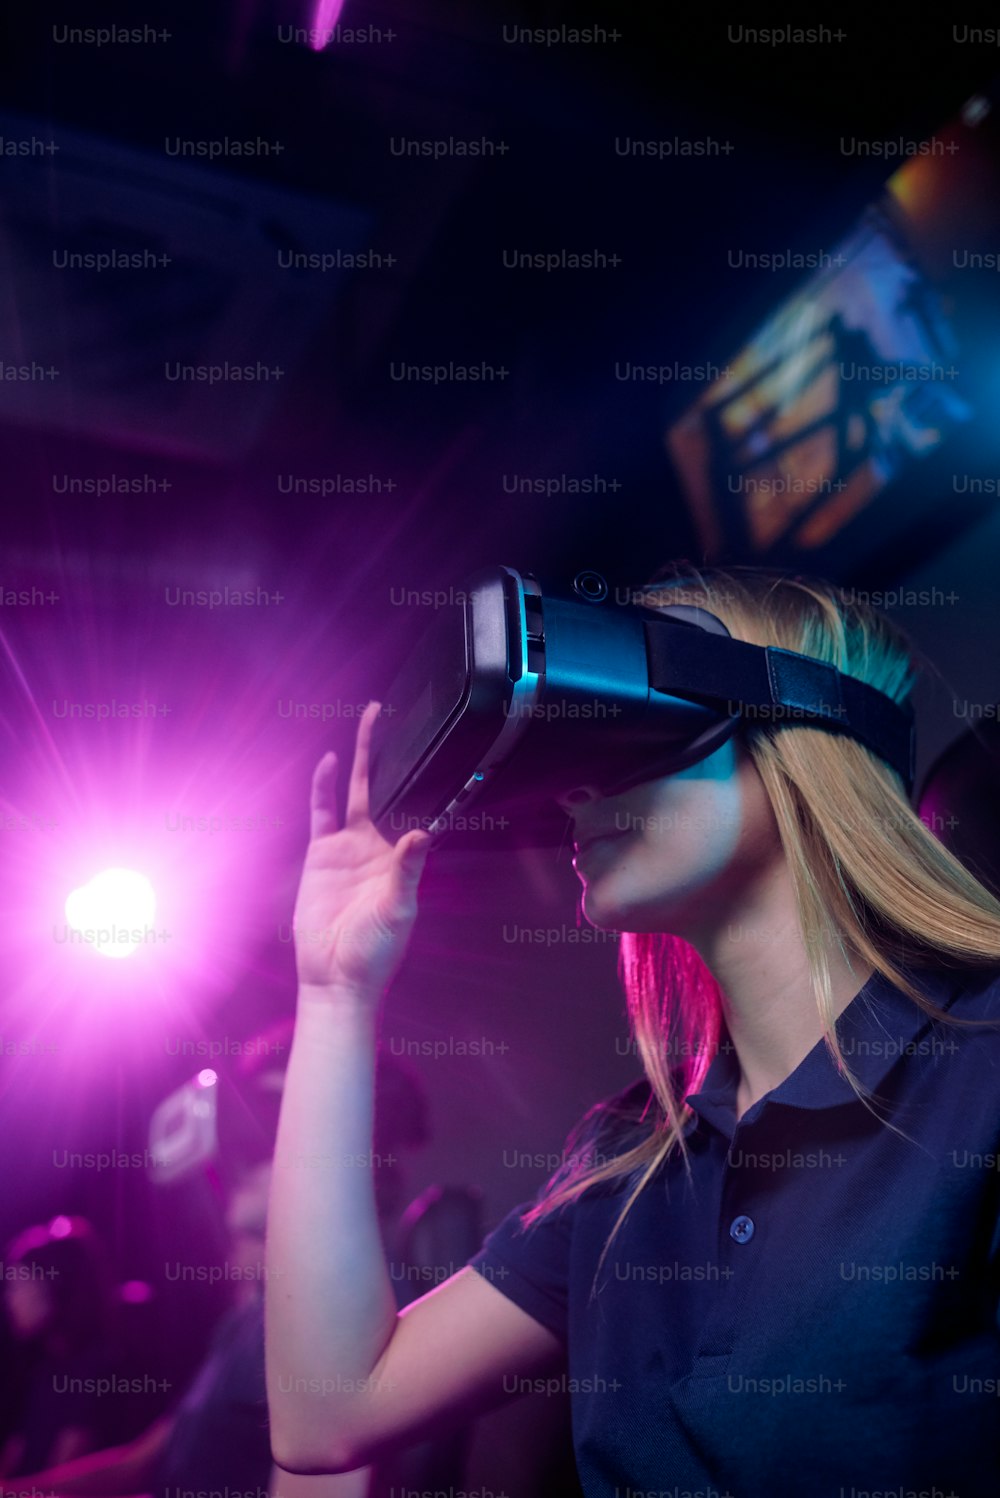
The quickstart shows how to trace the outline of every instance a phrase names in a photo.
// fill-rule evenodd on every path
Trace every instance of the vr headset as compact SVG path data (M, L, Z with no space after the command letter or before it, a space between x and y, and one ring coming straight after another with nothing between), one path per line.
M554 815L554 797L588 785L607 797L704 760L745 724L811 726L853 737L889 763L912 792L915 769L914 713L868 685L815 658L780 648L755 646L732 638L722 622L703 608L682 602L661 609L644 600L682 592L675 583L654 584L612 601L606 580L594 571L579 572L566 591L543 588L534 575L503 566L476 573L462 589L449 590L431 625L387 689L373 730L369 766L370 814L378 830L391 841L418 827L436 834L476 832L532 846L563 839L566 815Z

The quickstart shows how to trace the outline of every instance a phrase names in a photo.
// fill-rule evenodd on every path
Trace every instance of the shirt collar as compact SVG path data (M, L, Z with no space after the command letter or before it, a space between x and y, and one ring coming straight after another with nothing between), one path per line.
M838 1018L835 1028L848 1066L867 1093L875 1093L896 1061L912 1047L921 1033L935 1022L889 980L876 971ZM848 1081L839 1072L822 1037L792 1073L749 1111L752 1117L764 1101L815 1111L859 1101ZM698 1117L731 1133L734 1124L736 1095L740 1074L739 1061L724 1022L718 1051L711 1062L701 1089L685 1098ZM964 985L960 972L910 967L906 974L937 1007L948 1011Z

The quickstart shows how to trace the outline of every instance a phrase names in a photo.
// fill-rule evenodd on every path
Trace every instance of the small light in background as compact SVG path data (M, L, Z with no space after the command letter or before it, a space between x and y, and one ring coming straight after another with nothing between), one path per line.
M139 1280L130 1280L122 1283L118 1289L118 1294L121 1301L127 1304L134 1305L148 1303L152 1298L153 1293L151 1285L147 1282Z
M962 119L965 124L971 127L978 125L991 111L990 101L982 95L975 95L966 102L962 109Z

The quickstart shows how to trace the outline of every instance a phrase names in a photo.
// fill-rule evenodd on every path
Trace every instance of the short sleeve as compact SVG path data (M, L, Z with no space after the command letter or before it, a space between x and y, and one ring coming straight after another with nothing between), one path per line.
M555 1210L527 1228L522 1227L520 1217L536 1203L528 1200L515 1207L485 1239L482 1247L467 1263L508 1298L566 1343L568 1339L569 1269L573 1202Z
M572 1265L586 1257L585 1252L572 1253L573 1230L582 1203L593 1187L524 1228L520 1220L522 1214L542 1201L554 1183L550 1179L532 1200L519 1203L486 1238L480 1251L467 1261L467 1267L472 1267L512 1301L568 1344L569 1311ZM612 1096L594 1104L570 1131L563 1154L564 1161L609 1158L634 1145L649 1131L650 1084L644 1078Z

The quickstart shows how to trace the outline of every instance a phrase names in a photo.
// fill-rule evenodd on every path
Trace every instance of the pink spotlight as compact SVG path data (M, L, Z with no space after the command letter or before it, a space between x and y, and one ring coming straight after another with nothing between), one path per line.
M218 1079L216 1072L210 1068L206 1068L199 1072L196 1079L199 1086L206 1088L215 1085Z
M63 1215L59 1215L52 1219L49 1225L49 1231L52 1238L59 1239L67 1237L71 1232L72 1228L72 1224L69 1218Z
M146 938L155 915L156 903L154 891L146 876L131 869L117 867L107 869L96 875L86 884L73 890L66 899L65 912L68 925L82 936L84 941L105 957L120 959L130 956Z

